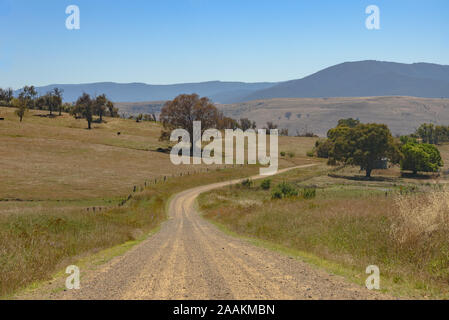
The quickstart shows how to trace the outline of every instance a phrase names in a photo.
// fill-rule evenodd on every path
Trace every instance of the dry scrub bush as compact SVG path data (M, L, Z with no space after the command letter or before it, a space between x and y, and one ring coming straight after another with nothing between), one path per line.
M401 244L413 241L426 239L434 233L443 233L449 230L449 191L447 188L441 191L433 191L424 195L403 195L399 196L394 200L397 207L397 213L394 218L391 227L391 233L394 240Z

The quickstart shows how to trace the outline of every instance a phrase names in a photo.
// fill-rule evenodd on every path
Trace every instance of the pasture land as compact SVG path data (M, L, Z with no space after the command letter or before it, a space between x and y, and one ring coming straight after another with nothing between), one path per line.
M86 120L76 119L67 114L50 118L45 111L29 111L21 124L14 113L15 109L0 107L0 117L5 118L0 125L0 296L7 295L36 281L46 280L55 272L87 254L127 242L140 239L160 225L165 219L167 201L173 194L194 186L253 175L258 172L258 166L176 166L171 164L168 154L157 150L168 148L168 143L159 141L161 125L153 122L138 122L117 118L106 118L104 123L93 123L93 130L86 130ZM280 160L280 167L311 162L305 156L305 152L313 147L315 138L297 138L296 143L292 143L292 138L280 137L280 149L290 153Z
M200 207L206 218L230 231L280 249L296 253L302 257L362 284L366 280L365 268L370 265L378 265L381 272L381 289L400 296L423 298L428 297L447 297L449 273L448 237L449 223L449 193L445 187L447 180L443 177L432 176L404 178L397 167L386 170L375 170L373 179L364 179L364 173L355 168L335 168L322 165L272 177L270 189L262 188L262 181L224 188L201 195L199 199ZM285 183L297 190L299 195L280 199L273 198L273 192L280 183Z

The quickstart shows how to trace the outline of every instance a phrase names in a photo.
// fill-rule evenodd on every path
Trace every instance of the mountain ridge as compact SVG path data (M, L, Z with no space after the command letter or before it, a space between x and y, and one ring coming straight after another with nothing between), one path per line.
M267 82L249 83L242 82L206 81L206 82L170 84L166 85L155 85L138 82L130 83L102 82L75 84L51 84L46 86L36 87L38 94L42 95L56 87L60 88L64 90L64 101L73 102L84 92L88 93L94 96L104 93L114 102L140 102L170 100L182 93L197 93L202 96L207 96L216 102L225 103L229 103L235 101L235 96L239 96L274 85L274 83ZM14 91L17 95L21 90ZM215 98L220 96L220 102Z
M303 78L284 82L269 88L257 91L237 102L266 99L281 98L322 98L345 97L386 96L411 96L427 98L449 98L449 66L422 62L409 64L371 60L346 62L326 68Z
M449 98L449 65L420 62L409 64L393 62L370 60L344 62L321 70L303 78L280 82L262 82L212 81L155 85L138 82L128 83L102 82L78 84L53 84L36 88L39 94L43 94L55 87L61 87L64 91L64 100L72 102L84 92L94 95L105 93L112 100L116 102L141 102L170 100L182 93L194 93L211 98L215 103L226 104L237 103L255 100L283 98L320 98L343 97L388 96L410 96L426 98ZM17 89L16 94L21 91Z

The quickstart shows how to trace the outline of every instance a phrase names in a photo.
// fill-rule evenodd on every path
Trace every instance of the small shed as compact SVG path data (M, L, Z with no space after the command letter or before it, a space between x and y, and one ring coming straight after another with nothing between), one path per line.
M384 170L388 169L388 163L389 159L387 158L383 158L379 160L376 160L373 165L373 170ZM362 166L361 165L361 170L365 170L367 168L365 168Z
M374 165L374 169L388 169L388 160L387 158L383 158L383 159L375 161Z

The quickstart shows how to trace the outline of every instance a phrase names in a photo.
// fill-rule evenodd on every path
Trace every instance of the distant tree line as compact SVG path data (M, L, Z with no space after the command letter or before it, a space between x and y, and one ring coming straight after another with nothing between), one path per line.
M438 144L446 142L449 142L449 126L437 125L430 123L424 123L416 130L414 134L409 136L413 138L420 139L423 143L434 144Z
M55 88L44 95L38 96L37 92L34 86L25 86L15 98L12 89L0 89L0 105L5 106L18 108L17 113L21 121L27 109L48 110L51 117L54 112L59 112L59 116L63 112L67 112L70 105L68 104L63 104L62 96L63 92L60 88Z
M48 117L54 117L54 112L58 112L59 117L64 112L71 114L76 118L83 118L87 120L89 130L93 121L103 122L103 116L118 117L118 110L110 100L103 94L93 98L84 92L77 100L74 104L67 103L63 103L63 89L55 88L45 94L39 96L34 86L25 86L20 91L17 97L14 97L14 93L12 89L4 89L0 88L0 106L16 107L16 113L21 123L27 110L31 109L38 110L45 110L49 112ZM98 116L98 119L94 120L93 116Z
M113 101L108 100L105 94L103 94L93 98L87 93L83 93L76 101L74 105L70 109L69 113L76 118L85 118L88 124L88 129L91 129L91 125L94 121L99 123L103 123L103 116L119 117L118 113L118 109L114 107ZM94 116L98 116L98 119L94 120Z
M9 88L5 89L0 88L0 105L3 106L9 106L13 98L14 98L13 93L13 89Z
M110 100L103 94L96 97L91 97L88 93L84 93L77 99L75 103L63 103L63 89L55 88L44 95L39 96L34 86L25 86L20 91L19 95L15 98L12 89L0 89L0 106L5 106L17 108L16 114L18 115L21 122L27 110L31 109L40 110L47 110L50 117L54 116L54 112L59 112L59 116L63 112L68 113L78 119L83 118L87 120L89 130L93 122L103 122L103 116L116 117L120 117L118 110ZM250 129L257 130L257 123L246 118L241 118L237 120L223 115L207 97L200 98L197 94L181 94L173 100L165 103L162 109L159 120L163 126L161 137L162 140L169 138L169 132L175 128L184 128L188 130L193 127L193 121L202 121L203 128L232 129L240 129L244 131ZM127 117L137 122L146 121L156 122L157 118L155 114L141 114L135 116L131 115ZM272 129L278 129L278 125L269 120L264 127L268 135ZM289 135L288 128L279 129L279 134L285 136ZM308 133L303 136L316 136ZM94 120L94 116L99 117ZM125 118L124 113L121 117Z
M135 117L136 122L147 121L152 122L156 122L157 120L157 118L155 114L154 113L150 114L144 114L140 113L137 117ZM130 119L134 119L134 116L131 115L129 118Z

